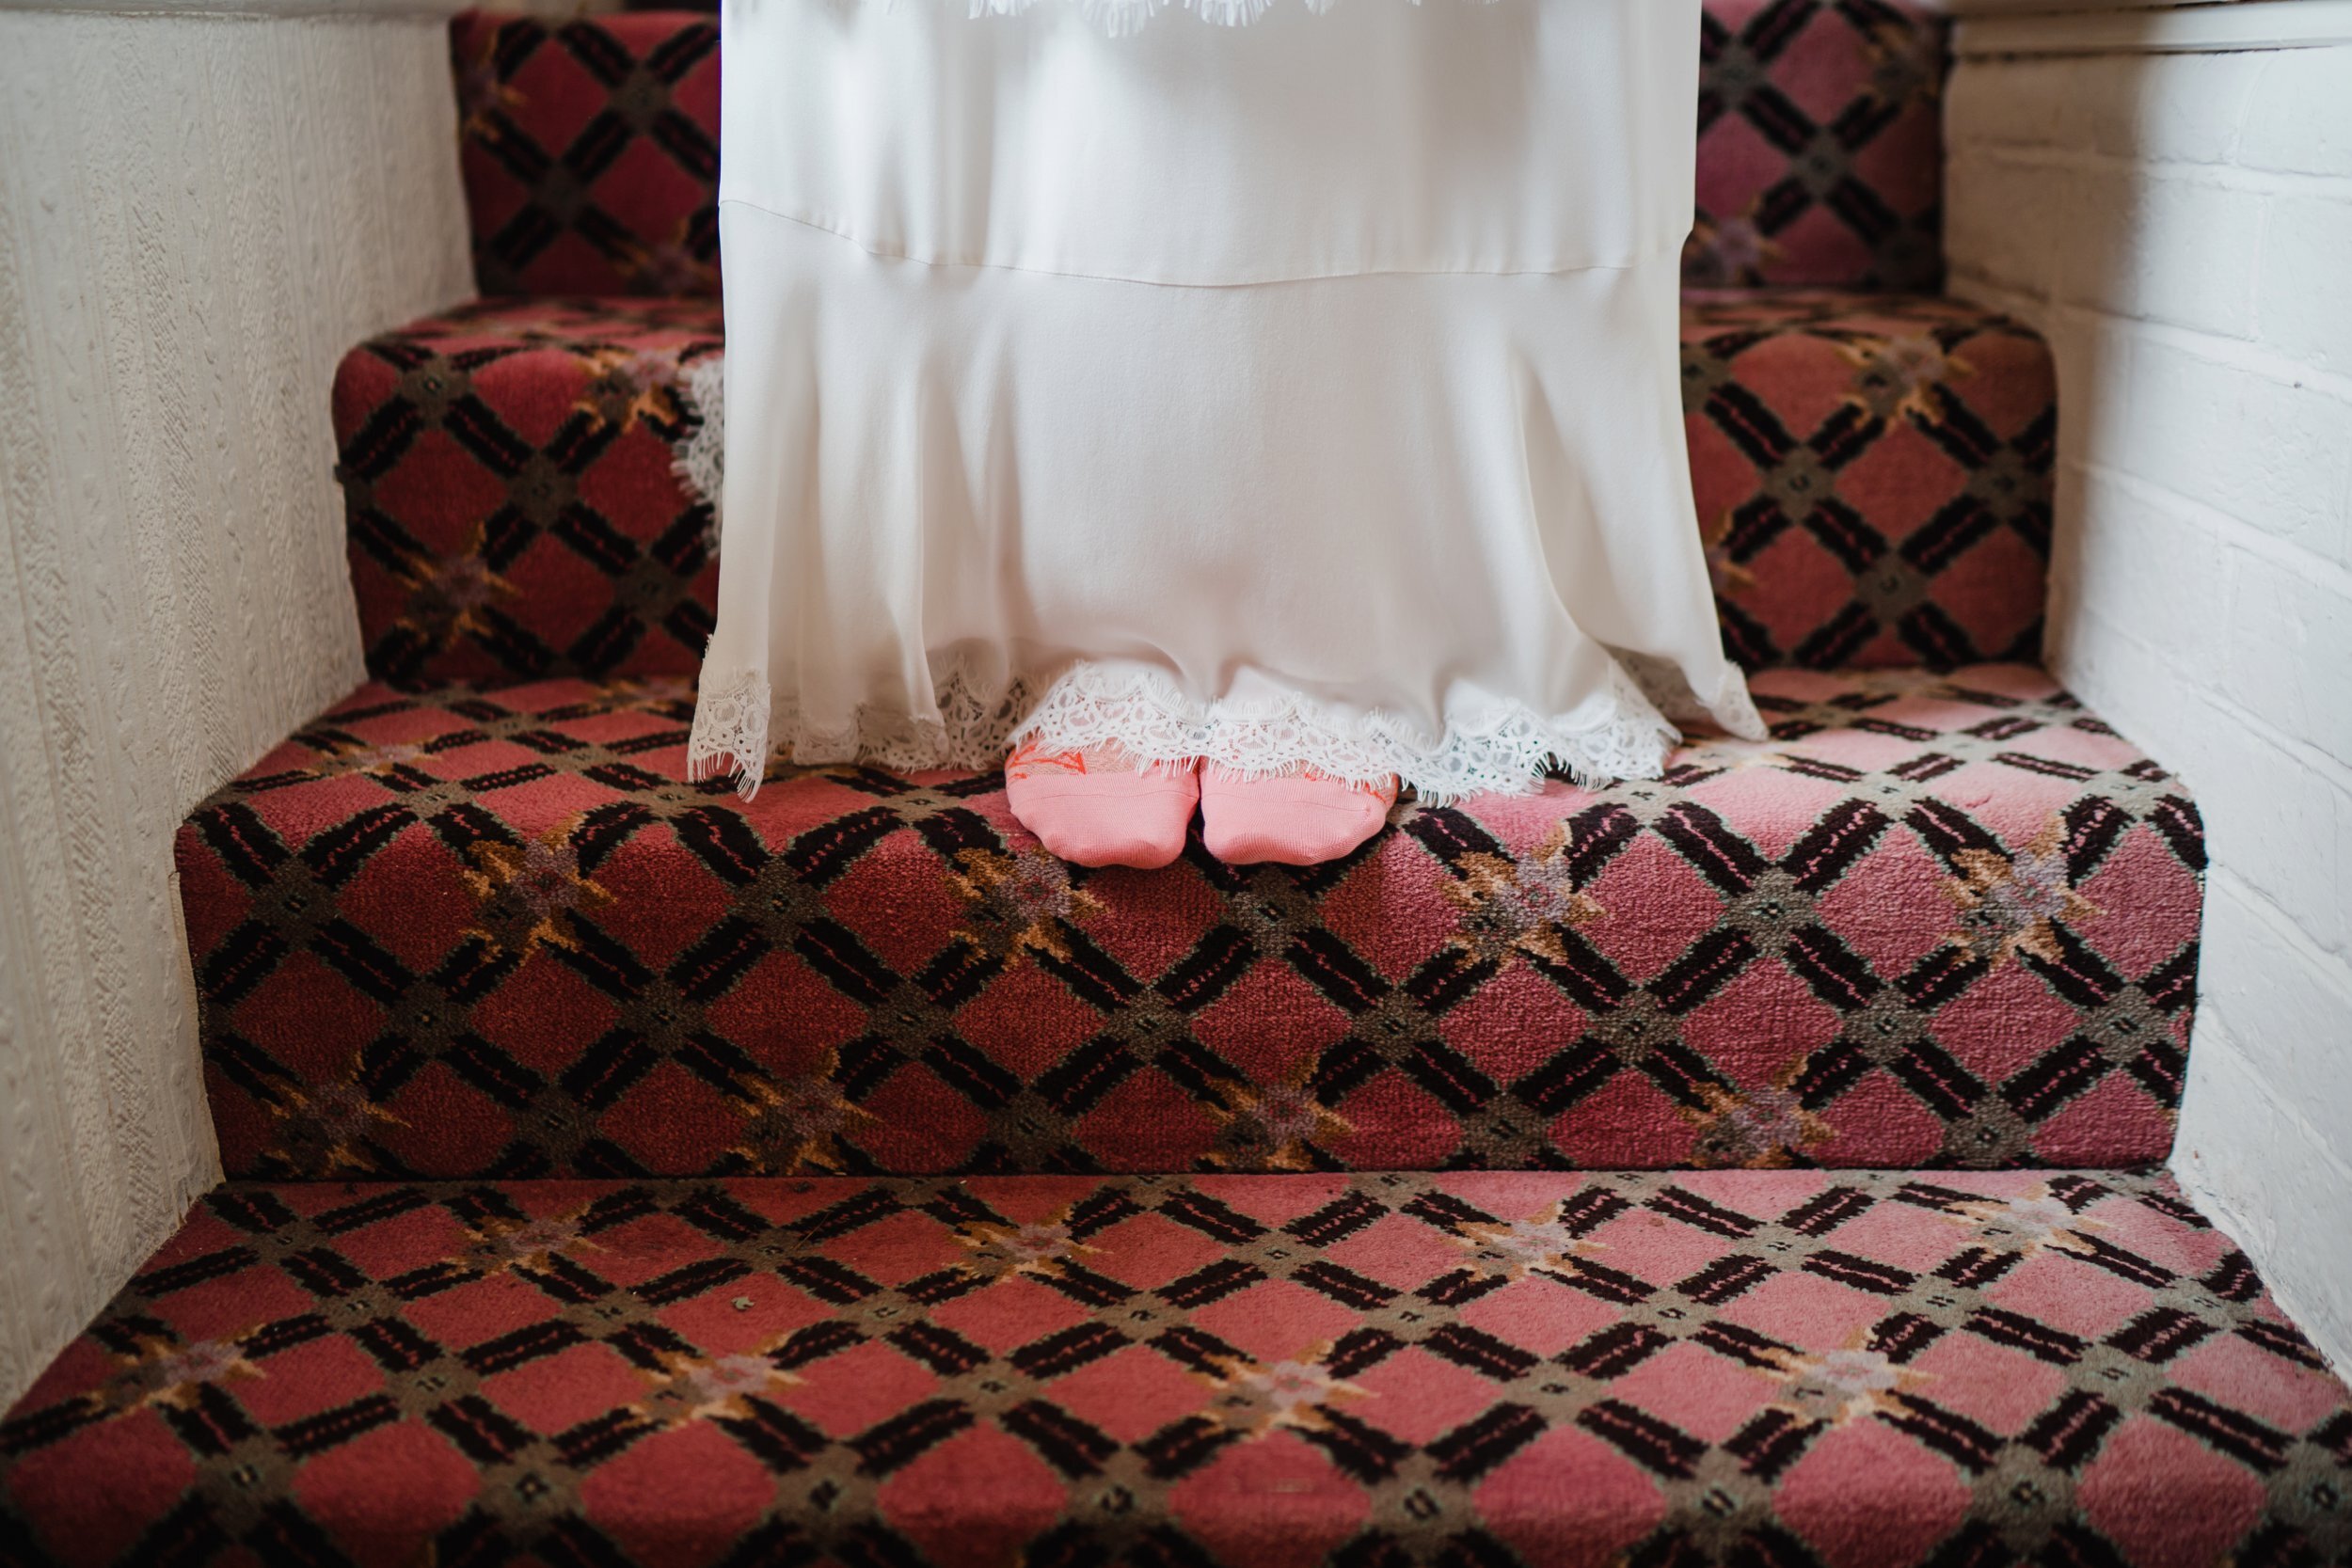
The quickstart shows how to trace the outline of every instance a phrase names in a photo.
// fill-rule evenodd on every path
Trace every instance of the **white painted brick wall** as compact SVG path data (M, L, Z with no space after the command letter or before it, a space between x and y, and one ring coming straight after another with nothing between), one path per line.
M1963 60L1947 99L1952 292L2023 314L2054 339L2061 382L2059 516L2052 596L2053 662L2062 678L2121 729L2187 776L2206 815L2215 861L2204 935L2202 996L2175 1167L2203 1206L2246 1244L2282 1300L2342 1368L2352 1369L2352 46L2250 53Z

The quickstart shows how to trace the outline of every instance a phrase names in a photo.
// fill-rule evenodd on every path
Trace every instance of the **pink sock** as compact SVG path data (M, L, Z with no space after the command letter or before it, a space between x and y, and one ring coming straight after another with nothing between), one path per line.
M1181 853L1200 794L1195 764L1156 765L1141 769L1117 749L1052 752L1025 743L1009 760L1006 770L1009 803L1015 817L1060 859L1085 866L1126 866L1149 870L1171 863Z
M1380 785L1352 784L1310 771L1250 780L1212 765L1200 768L1200 790L1205 844L1211 853L1228 864L1276 863L1309 866L1345 856L1372 837L1384 823L1399 791L1394 778Z

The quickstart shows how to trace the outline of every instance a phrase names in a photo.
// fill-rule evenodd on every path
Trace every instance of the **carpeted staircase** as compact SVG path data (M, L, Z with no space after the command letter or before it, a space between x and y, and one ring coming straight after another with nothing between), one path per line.
M1006 813L999 778L833 768L773 779L754 801L682 780L691 682L718 574L707 363L723 352L713 215L718 37L707 16L648 11L564 24L471 16L453 34L482 299L355 347L333 388L356 594L373 680L195 811L178 843L208 1083L229 1180L0 1423L0 1563L1276 1565L2303 1568L2352 1560L2352 1397L2165 1174L2190 1035L2203 862L2199 814L2181 784L2054 687L2038 666L2057 396L2047 350L2020 324L1916 291L1935 287L1941 23L1909 0L1709 0L1700 190L1683 344L1693 470L1727 642L1752 669L1770 743L1695 739L1664 780L1398 812L1361 853L1329 867L1076 872L1044 856Z

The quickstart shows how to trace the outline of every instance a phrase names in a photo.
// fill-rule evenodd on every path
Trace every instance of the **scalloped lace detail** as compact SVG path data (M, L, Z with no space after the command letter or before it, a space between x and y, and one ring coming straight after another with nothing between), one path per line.
M1673 665L1627 654L1612 672L1613 712L1597 723L1575 727L1516 704L1500 705L1475 721L1455 721L1438 736L1380 710L1357 714L1295 694L1273 700L1196 702L1161 671L1133 665L1081 663L1066 671L1039 696L1021 679L993 697L953 665L935 672L936 714L917 717L865 707L849 726L806 725L790 704L775 705L768 680L756 671L706 672L687 752L689 780L733 777L743 799L755 797L773 758L800 767L858 761L902 773L935 768L994 769L1020 744L1033 742L1050 751L1121 748L1139 768L1206 761L1249 778L1311 770L1346 782L1375 785L1396 778L1431 804L1447 804L1474 794L1530 794L1554 770L1591 789L1620 779L1659 777L1680 733L1674 720L1710 721L1743 739L1761 740L1768 735L1736 668L1710 704L1700 704Z
M720 546L723 520L724 356L712 355L684 365L679 379L691 420L688 436L673 446L673 471L691 493L709 502L714 510L710 544L715 555Z
M1056 751L1117 745L1146 765L1200 759L1247 776L1270 776L1308 769L1347 782L1373 785L1397 778L1431 805L1483 793L1527 794L1537 788L1548 770L1559 769L1589 788L1617 778L1658 777L1678 732L1629 677L1613 671L1613 714L1598 723L1578 727L1540 716L1518 704L1503 705L1473 723L1456 721L1438 736L1386 712L1352 713L1295 694L1277 702L1194 702L1160 671L1083 663L1061 675L1012 737Z
M1132 36L1166 10L1178 9L1193 12L1200 21L1218 26L1244 26L1255 22L1273 7L1274 0L1057 0L1060 3L1078 5L1084 15L1112 37ZM1035 8L1042 0L968 0L969 13L973 18L1017 15ZM1320 15L1331 10L1337 0L1300 0L1311 12ZM1495 4L1498 0L1468 0L1471 3ZM1408 0L1418 7L1423 0Z
M1623 670L1666 717L1678 722L1712 722L1738 738L1759 741L1769 738L1769 729L1754 704L1741 670L1728 663L1715 691L1703 697L1694 691L1677 665L1669 660L1619 649L1614 655Z
M691 782L729 775L738 779L740 795L747 800L755 794L764 774L770 750L771 690L765 676L750 669L718 672L704 669L688 746L687 775Z
M936 713L927 716L905 715L876 707L861 708L852 723L837 727L807 725L791 704L776 705L765 675L752 669L705 673L688 747L687 770L690 781L733 777L743 799L755 797L771 759L801 767L858 761L900 773L938 768L991 769L1001 767L1012 749L1014 731L1035 702L1032 687L1018 678L995 697L984 692L960 670L952 667L934 676Z

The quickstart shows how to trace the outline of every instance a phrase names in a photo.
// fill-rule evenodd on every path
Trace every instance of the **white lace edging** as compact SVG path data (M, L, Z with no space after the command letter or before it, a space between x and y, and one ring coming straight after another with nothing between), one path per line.
M846 726L811 726L788 705L774 704L767 678L755 671L706 672L687 752L690 781L732 776L745 800L755 795L772 755L802 766L859 761L897 771L999 768L1015 746L1032 742L1053 752L1119 747L1141 766L1207 762L1248 778L1311 770L1341 781L1376 784L1396 778L1434 806L1475 794L1531 794L1549 771L1564 772L1583 788L1662 774L1668 751L1682 736L1674 720L1710 721L1742 738L1763 740L1767 733L1737 668L1728 668L1712 703L1700 704L1675 665L1629 654L1612 672L1611 712L1598 721L1576 726L1507 703L1474 720L1453 719L1438 736L1381 710L1354 713L1298 695L1246 702L1191 700L1164 672L1132 666L1082 663L1068 670L1039 697L1019 679L993 697L956 668L936 675L936 715L910 716L866 707Z
M1704 698L1694 691L1678 665L1668 659L1620 649L1613 652L1622 669L1666 717L1678 722L1712 722L1740 739L1759 741L1769 738L1769 729L1755 705L1741 670L1727 662L1714 691Z
M705 669L688 748L687 774L690 781L732 777L745 800L756 796L771 758L780 755L800 766L859 762L903 773L936 768L989 769L1002 767L1012 747L1013 731L1035 702L1031 687L1017 678L993 698L953 668L935 679L936 713L928 717L895 714L877 707L861 708L851 723L835 727L806 724L791 704L776 705L765 675L750 668L720 672Z
M729 776L738 779L739 793L747 800L755 795L764 775L769 751L771 703L769 683L760 673L747 669L716 673L707 667L702 673L688 747L687 776L690 782Z
M1423 803L1446 804L1474 794L1531 794L1554 768L1590 788L1614 779L1657 777L1679 733L1629 677L1613 671L1612 713L1597 722L1575 727L1510 703L1470 722L1455 718L1438 736L1385 711L1349 712L1295 694L1275 703L1194 702L1157 670L1081 664L1058 678L1011 738L1057 751L1117 745L1145 766L1198 760L1252 778L1311 770L1349 783L1380 784L1393 778L1415 790Z
M714 555L719 549L723 520L724 355L713 355L692 361L681 369L680 383L691 424L689 435L674 446L672 470L690 493L708 501L714 510L711 541Z
M1085 17L1113 38L1134 36L1165 9L1186 9L1212 25L1243 26L1255 22L1273 7L1274 0L1061 0L1078 6ZM968 0L969 15L974 18L1018 15L1032 9L1041 0ZM1337 0L1300 0L1310 11L1319 15L1329 12ZM1479 3L1493 4L1498 0L1475 0ZM868 0L888 5L893 0ZM1418 7L1423 0L1409 0Z

